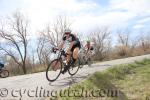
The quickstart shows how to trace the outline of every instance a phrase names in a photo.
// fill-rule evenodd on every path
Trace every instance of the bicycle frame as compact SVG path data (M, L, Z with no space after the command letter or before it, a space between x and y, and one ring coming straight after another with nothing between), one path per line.
M64 57L68 56L66 55L64 50L62 49L56 51L60 51L58 53L57 59L60 59L58 60L62 61L62 56L66 56Z
M63 67L67 67L68 65L65 65L67 64L63 61L62 56L66 57L67 55L63 49L58 50L60 49L56 50L58 51L58 54L56 51L54 51L55 55L57 53L57 57L55 58L57 59L52 60L52 61L48 66L47 70L46 71L46 76L47 80L52 82L56 80L60 75L62 73L62 69ZM49 77L49 74L52 72L48 69L51 68L51 64L54 64L52 63L56 61L57 63L57 61L61 63L60 70L56 71L57 70L57 69L53 71L53 70L51 71L55 73L56 72L56 73L59 72L56 76L55 78ZM71 67L68 69L68 73L72 76L76 74L80 67L80 61L78 59L78 63L79 65L76 66L78 67L75 67L71 65L69 65ZM73 57L72 54L71 57ZM55 68L55 65L54 66Z
M67 57L67 55L63 49L58 50L60 49L56 50L59 51L57 59L59 59L62 63L65 67L66 66L64 62L62 60L62 56ZM71 53L70 61L72 59L73 55Z

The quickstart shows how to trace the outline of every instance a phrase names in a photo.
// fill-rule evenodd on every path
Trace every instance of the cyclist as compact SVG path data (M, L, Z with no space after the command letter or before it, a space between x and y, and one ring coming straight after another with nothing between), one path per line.
M62 72L64 74L69 68L71 63L73 65L77 58L78 58L78 54L79 50L81 47L81 45L79 39L73 34L72 34L70 29L65 29L62 40L61 44L58 46L58 49L65 48L66 50L65 51L67 55L66 59L67 63L66 61L66 66ZM71 53L73 56L73 61L71 62L70 63Z
M89 40L85 43L87 44L84 46L85 50L85 53L86 59L90 59L92 55L92 52L94 49Z

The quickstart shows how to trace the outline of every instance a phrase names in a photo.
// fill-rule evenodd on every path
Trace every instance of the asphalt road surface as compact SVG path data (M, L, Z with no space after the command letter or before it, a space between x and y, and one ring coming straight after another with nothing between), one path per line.
M119 59L115 60L107 61L94 64L90 67L89 68L86 64L83 68L80 69L76 75L72 77L67 73L63 75L62 73L59 78L54 82L50 83L46 78L46 74L47 73L43 72L32 74L17 76L5 78L0 78L0 100L44 100L50 98L49 96L55 96L56 91L60 91L60 90L68 87L87 78L90 75L97 71L101 71L106 69L111 66L119 64L130 63L136 61L141 60L145 58L150 58L150 53L149 55L145 55L141 56L131 57L123 59Z

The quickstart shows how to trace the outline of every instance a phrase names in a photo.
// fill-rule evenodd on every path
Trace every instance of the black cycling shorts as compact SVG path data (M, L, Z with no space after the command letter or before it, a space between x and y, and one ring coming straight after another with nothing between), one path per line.
M77 46L80 50L81 47L81 45L80 41L76 41L71 49L71 52L73 52L73 51Z

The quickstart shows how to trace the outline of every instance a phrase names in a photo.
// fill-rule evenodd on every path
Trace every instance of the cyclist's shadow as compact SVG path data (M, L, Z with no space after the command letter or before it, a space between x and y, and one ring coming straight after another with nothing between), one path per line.
M64 77L66 78L56 80L56 81L49 84L51 86L55 86L59 87L70 86L76 83L77 83L82 80L88 77L90 75L74 75L76 76Z

